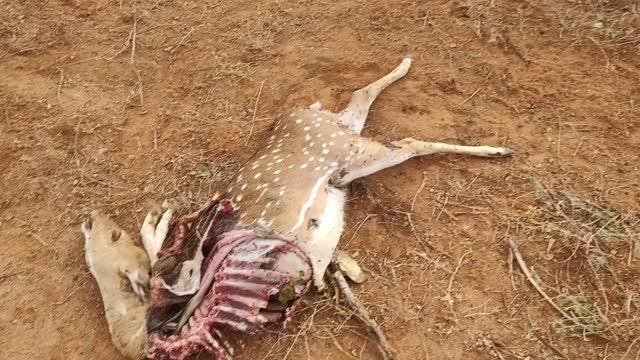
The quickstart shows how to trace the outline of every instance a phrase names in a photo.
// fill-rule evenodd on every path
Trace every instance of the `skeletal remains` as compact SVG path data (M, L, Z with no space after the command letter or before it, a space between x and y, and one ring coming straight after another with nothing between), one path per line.
M413 60L406 57L391 73L362 89L355 91L346 109L339 113L324 110L319 103L284 114L276 122L270 135L255 154L236 174L229 187L198 211L171 222L176 207L169 203L163 214L157 207L149 212L140 231L145 252L130 237L105 215L93 211L90 223L81 224L85 239L86 261L99 286L112 339L117 348L128 358L183 359L202 351L212 353L217 359L230 359L233 351L225 336L228 331L254 333L270 323L286 324L300 299L313 283L317 289L325 289L324 275L335 253L343 228L346 185L352 181L398 164L416 156L447 152L488 157L512 155L512 150L502 147L464 146L424 142L410 138L383 144L360 136L371 104L383 89L406 74Z

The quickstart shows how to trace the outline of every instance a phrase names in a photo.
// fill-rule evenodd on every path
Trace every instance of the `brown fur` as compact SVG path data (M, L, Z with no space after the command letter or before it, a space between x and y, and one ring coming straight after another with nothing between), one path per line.
M142 358L147 336L145 321L146 304L145 300L149 277L149 262L147 254L129 235L107 216L94 210L91 214L91 223L82 223L82 230L85 236L85 254L87 265L98 284L105 308L105 314L114 345L125 356L130 359L137 359Z

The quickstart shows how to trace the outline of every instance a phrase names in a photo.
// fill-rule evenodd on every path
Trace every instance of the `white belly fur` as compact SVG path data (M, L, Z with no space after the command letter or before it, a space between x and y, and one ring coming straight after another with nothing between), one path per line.
M318 226L311 234L310 241L301 243L300 245L302 249L309 257L312 263L314 284L321 291L325 286L323 277L328 266L335 252L343 230L344 222L344 208L346 200L346 191L329 186L327 190L327 197L326 206L320 217Z

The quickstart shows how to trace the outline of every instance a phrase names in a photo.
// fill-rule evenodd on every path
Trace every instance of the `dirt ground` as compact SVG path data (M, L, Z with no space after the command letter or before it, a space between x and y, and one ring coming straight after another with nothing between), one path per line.
M640 204L640 4L631 0L342 1L222 0L187 1L7 0L0 3L0 164L0 359L119 359L110 341L99 293L85 266L79 224L93 208L103 208L134 234L151 204L171 197L195 205L218 187L249 157L279 111L317 101L336 111L348 101L350 93L390 71L405 54L413 54L415 64L405 79L386 90L373 107L364 135L385 142L405 137L472 145L505 145L517 150L514 158L493 160L447 155L416 159L353 184L342 245L360 262L370 278L354 288L404 359L638 359L640 355L640 255L636 245ZM349 313L336 308L334 299L312 294L291 327L236 340L239 359L378 359L375 342ZM530 277L526 276L510 249L509 240L518 245ZM547 301L533 286L535 282L548 297Z

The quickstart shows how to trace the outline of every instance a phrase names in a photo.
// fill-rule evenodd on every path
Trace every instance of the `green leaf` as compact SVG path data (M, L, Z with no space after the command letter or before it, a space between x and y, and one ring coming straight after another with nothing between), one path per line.
M207 169L205 169L201 171L196 175L196 177L206 179L208 179L211 175L210 171Z

